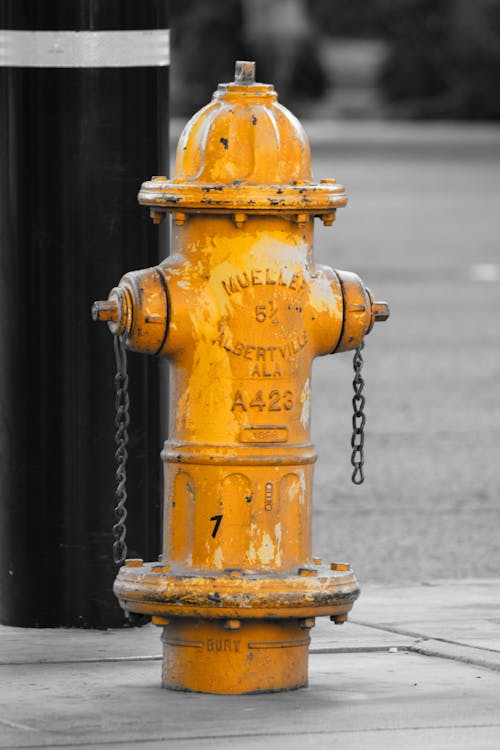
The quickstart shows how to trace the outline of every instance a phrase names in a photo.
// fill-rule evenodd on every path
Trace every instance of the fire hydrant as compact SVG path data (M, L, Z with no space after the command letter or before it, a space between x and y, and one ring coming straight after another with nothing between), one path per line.
M376 321L388 317L387 304L376 302L357 275L314 264L312 253L314 216L331 226L337 208L346 205L345 189L332 179L312 182L309 146L301 124L278 101L273 86L254 82L254 63L237 62L235 82L219 85L211 102L192 118L180 137L173 180L157 176L142 185L138 198L158 224L168 211L174 217L173 253L156 267L126 274L105 302L94 303L94 319L105 320L129 350L167 357L171 361L170 436L162 452L165 474L163 552L159 562L125 561L113 587L123 609L150 615L163 630L163 687L175 689L227 694L283 690L307 685L309 631L318 615L343 623L359 593L358 581L346 563L323 564L311 555L312 472L316 456L310 441L311 368L314 357L357 348Z

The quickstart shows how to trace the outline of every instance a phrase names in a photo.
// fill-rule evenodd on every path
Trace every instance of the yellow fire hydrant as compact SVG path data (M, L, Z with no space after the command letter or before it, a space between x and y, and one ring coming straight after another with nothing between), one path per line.
M174 689L230 694L290 689L306 685L309 631L318 615L343 623L359 593L357 580L346 563L323 564L311 555L312 472L316 456L310 441L311 368L314 357L357 348L376 320L389 316L386 303L376 303L357 275L314 264L312 253L314 216L331 225L337 208L346 204L344 188L331 179L312 182L309 146L300 122L278 102L273 86L254 82L254 63L237 62L235 82L219 85L211 102L190 120L179 141L174 178L155 177L141 186L138 202L149 207L155 223L172 212L174 227L173 254L156 267L126 274L106 301L94 304L94 318L104 320L129 350L167 357L171 361L170 435L162 453L165 470L164 539L161 562L126 561L115 581L115 592L124 610L149 614L163 629L163 686Z

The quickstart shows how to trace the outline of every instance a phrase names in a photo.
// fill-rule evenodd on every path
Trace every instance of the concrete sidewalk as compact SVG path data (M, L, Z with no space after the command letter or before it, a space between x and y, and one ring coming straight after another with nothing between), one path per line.
M177 693L160 689L160 632L151 625L138 630L106 631L42 630L0 627L0 748L78 747L83 748L133 747L160 748L277 748L286 743L287 748L361 748L492 749L500 746L500 645L500 580L461 580L405 586L367 586L355 606L351 622L339 628L322 617L313 631L310 661L310 683L307 689L279 694L232 697Z

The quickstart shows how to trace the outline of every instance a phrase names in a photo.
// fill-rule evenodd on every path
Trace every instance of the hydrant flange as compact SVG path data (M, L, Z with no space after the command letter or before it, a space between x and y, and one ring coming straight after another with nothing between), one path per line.
M170 566L166 572L156 563L145 563L122 568L113 588L125 609L153 616L176 616L182 607L182 616L215 619L239 618L250 619L303 618L347 613L359 595L359 586L352 571L333 571L325 566L310 565L297 571L295 575L261 574L235 569L207 575L205 571L193 571L187 577L183 570L176 570Z

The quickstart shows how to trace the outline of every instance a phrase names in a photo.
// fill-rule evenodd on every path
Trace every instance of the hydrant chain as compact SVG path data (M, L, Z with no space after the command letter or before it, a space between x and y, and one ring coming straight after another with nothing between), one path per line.
M353 359L353 365L355 376L353 380L354 396L352 400L353 408L353 414L352 421L353 431L351 439L352 454L351 457L351 463L354 468L352 476L352 482L358 485L364 483L364 473L363 469L364 461L364 429L366 421L366 416L364 412L365 402L365 397L362 393L364 386L364 380L361 373L364 361L361 352L364 347L364 342L363 340L356 350Z
M127 363L126 351L120 336L114 336L114 346L117 371L114 379L116 391L115 406L116 411L115 420L115 426L117 430L115 436L115 442L117 446L115 457L117 464L116 476L117 484L115 492L116 504L114 511L116 522L113 526L113 556L115 564L120 564L124 562L127 556L126 533L127 529L125 523L127 516L127 511L125 506L127 498L126 483L126 466L128 455L126 447L128 443L129 405Z

